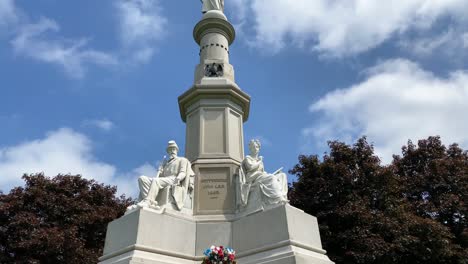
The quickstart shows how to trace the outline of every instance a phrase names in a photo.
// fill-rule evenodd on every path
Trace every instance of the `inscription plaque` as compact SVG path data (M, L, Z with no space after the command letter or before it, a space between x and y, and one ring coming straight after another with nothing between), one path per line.
M201 182L202 191L201 196L205 198L210 200L214 200L223 199L227 194L227 179L202 179Z
M230 173L230 168L221 168L200 168L200 173L198 177L197 185L196 189L197 193L197 213L204 214L221 213L231 213L234 209L234 190Z

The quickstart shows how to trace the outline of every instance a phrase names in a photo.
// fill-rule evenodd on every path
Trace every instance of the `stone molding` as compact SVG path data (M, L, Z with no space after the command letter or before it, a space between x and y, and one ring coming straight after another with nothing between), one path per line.
M202 99L228 99L241 106L243 111L243 122L246 122L248 120L250 108L250 96L246 93L241 90L236 84L231 82L227 82L224 84L218 84L213 87L203 84L196 84L191 88L181 95L178 99L180 112L182 120L186 123L186 118L188 114L188 108L192 105L198 101Z
M234 28L231 23L225 20L218 18L206 18L198 22L193 31L193 36L195 41L200 45L202 38L207 34L211 33L215 33L223 35L228 41L229 45L231 45L235 39L236 34Z
M176 252L161 249L152 247L135 244L124 248L120 250L111 253L103 256L99 258L101 262L112 258L132 251L136 250L159 254L188 260L199 261L203 260L204 255L197 256L193 256Z

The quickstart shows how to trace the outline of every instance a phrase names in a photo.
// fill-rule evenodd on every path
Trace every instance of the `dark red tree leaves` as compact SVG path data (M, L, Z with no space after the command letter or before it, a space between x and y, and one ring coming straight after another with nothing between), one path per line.
M102 252L107 224L124 213L126 206L130 204L130 199L115 196L116 188L99 184L92 180L85 179L80 176L59 175L51 179L41 174L35 175L24 175L25 187L14 188L9 194L0 194L0 263L97 263L98 259Z
M290 193L291 204L300 208L309 213L318 217L323 244L331 259L337 263L468 263L467 231L468 154L456 145L452 145L447 148L442 144L439 137L431 137L426 140L419 141L417 146L410 142L402 150L402 156L395 156L392 164L384 167L365 138L361 138L352 146L339 142L329 142L330 154L324 156L321 161L318 156L299 156L299 163L289 172L297 176L297 182L293 183Z

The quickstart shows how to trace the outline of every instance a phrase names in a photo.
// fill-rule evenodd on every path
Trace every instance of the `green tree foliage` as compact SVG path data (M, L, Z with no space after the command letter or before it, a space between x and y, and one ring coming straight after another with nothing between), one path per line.
M410 142L402 148L402 156L394 156L393 163L384 167L365 138L361 138L352 146L336 141L329 142L330 152L320 160L318 156L299 156L299 163L289 172L297 176L297 182L293 183L290 193L291 204L309 213L318 217L323 244L331 259L338 263L468 263L467 239L468 235L467 219L468 165L468 153L454 144L446 148L441 142L439 137L431 137L426 140L420 140L417 146Z
M0 194L0 263L97 263L103 249L106 229L108 223L123 214L130 200L123 197L116 197L116 187L107 186L85 179L80 176L59 175L51 179L41 174L35 175L24 175L25 187L18 187L11 190L9 194Z

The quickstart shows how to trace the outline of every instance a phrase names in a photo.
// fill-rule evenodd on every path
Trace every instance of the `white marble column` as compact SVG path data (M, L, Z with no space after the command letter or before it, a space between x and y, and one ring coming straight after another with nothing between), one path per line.
M235 35L234 29L223 13L214 9L204 14L202 20L194 27L194 39L200 46L200 64L196 67L194 85L178 98L182 120L186 123L186 156L192 163L196 175L195 179L194 214L206 214L210 215L223 214L234 214L236 210L236 175L239 165L244 158L243 135L243 124L248 118L250 106L250 97L238 87L234 80L234 69L229 63L229 45L234 41Z

